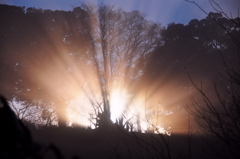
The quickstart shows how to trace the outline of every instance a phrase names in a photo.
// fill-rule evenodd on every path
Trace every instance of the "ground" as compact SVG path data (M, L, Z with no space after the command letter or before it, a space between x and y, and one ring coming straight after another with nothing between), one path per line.
M34 141L44 145L55 144L61 152L66 159L70 159L74 156L77 156L82 159L114 159L121 158L125 159L144 158L192 158L203 158L205 159L214 157L217 154L211 153L210 149L206 147L205 140L209 138L196 135L190 136L186 134L172 134L171 136L161 135L146 134L136 133L129 133L119 129L117 127L109 129L103 129L95 130L80 128L67 128L49 127L45 127L47 128L35 129L31 128L32 135L34 139ZM211 143L215 144L215 141L211 139ZM218 143L215 147L220 146Z

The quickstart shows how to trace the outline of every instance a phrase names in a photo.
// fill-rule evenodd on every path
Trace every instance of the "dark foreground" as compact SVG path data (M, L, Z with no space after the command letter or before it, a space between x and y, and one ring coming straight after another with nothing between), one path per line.
M94 130L77 127L75 128L66 127L62 128L56 127L43 127L36 129L32 124L28 124L28 129L14 114L5 98L0 96L0 159L76 159L80 158L83 159L182 159L194 159L231 158L240 158L238 150L234 148L222 143L218 140L209 137L188 133L184 135L180 135L174 134L169 136L158 134L134 133L128 132L113 124L109 124L107 127ZM234 143L234 141L230 141L229 142Z
M38 129L31 128L32 136L35 141L44 145L54 144L62 154L64 158L68 159L72 158L91 159L149 159L153 158L160 159L186 159L191 158L195 159L226 158L231 158L231 154L225 146L216 140L197 135L182 135L172 134L171 136L134 133L129 133L122 130L115 126L108 129L103 129L93 130L81 128L67 128L49 127Z

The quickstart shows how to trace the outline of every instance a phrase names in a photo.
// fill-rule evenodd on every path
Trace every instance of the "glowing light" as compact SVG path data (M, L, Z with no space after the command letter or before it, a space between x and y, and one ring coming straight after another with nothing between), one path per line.
M126 106L127 102L127 96L125 91L118 89L117 90L113 90L110 96L110 100L111 112L111 120L114 122L121 116Z
M102 43L106 43L110 50L103 53L107 55L102 57L101 39L97 39L102 36L99 32L100 26L99 13L94 13L90 19L89 25L93 35L94 50L87 46L79 47L77 52L72 52L67 45L71 46L65 38L62 39L65 45L61 45L56 42L54 36L48 36L53 45L45 47L48 53L54 52L54 54L49 54L46 59L40 61L38 57L33 56L30 60L27 58L26 63L30 66L27 71L27 75L32 83L51 95L50 97L53 101L61 99L69 102L64 105L64 109L60 106L56 105L58 110L60 110L60 116L68 122L69 126L74 125L78 125L86 127L96 128L98 113L103 113L103 100L102 91L109 95L109 100L111 116L111 120L115 122L120 119L123 119L123 124L129 123L131 131L138 131L145 132L152 131L156 133L163 133L167 132L162 125L165 122L159 118L172 114L174 112L164 109L173 107L178 100L182 97L172 82L167 84L168 76L163 74L161 79L151 82L148 86L142 85L145 80L139 81L144 74L144 68L140 66L145 66L140 63L144 55L153 50L140 49L142 47L131 48L140 42L141 46L146 44L139 41L133 41L139 38L134 38L126 43L123 37L128 37L130 32L135 32L136 35L140 34L134 29L129 32L124 33L125 29L119 25L122 21L117 22L114 26L110 27L106 34L109 40L103 39ZM159 107L159 97L164 100ZM172 99L174 93L178 94ZM60 29L60 33L65 31ZM33 91L31 88L29 92ZM151 38L146 41L150 41Z

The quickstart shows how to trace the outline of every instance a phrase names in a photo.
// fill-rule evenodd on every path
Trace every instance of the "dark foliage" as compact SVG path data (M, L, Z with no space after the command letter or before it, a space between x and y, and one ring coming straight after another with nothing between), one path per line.
M54 153L55 157L53 158L61 159L63 158L60 151L53 145L52 145L45 147L39 144L33 142L31 134L28 128L23 124L21 120L19 120L11 109L7 101L4 97L1 96L0 99L1 100L0 107L0 125L1 129L0 134L0 158L3 159L44 159L50 151Z
M213 86L211 91L214 92L214 99L203 87L203 83L198 84L191 76L191 71L187 71L188 76L194 87L200 95L201 99L192 98L192 104L186 107L188 111L195 119L204 134L215 138L217 142L221 142L224 144L217 149L207 141L209 147L216 157L221 158L227 158L223 155L227 150L229 153L229 158L239 158L240 138L240 90L240 31L240 17L233 19L227 16L219 5L214 1L210 1L212 5L216 5L218 9L216 13L209 14L204 24L211 23L213 27L209 29L208 36L206 34L204 41L208 41L211 35L220 39L215 39L210 44L218 54L222 61L221 65L217 68L215 81L211 82ZM196 5L203 11L205 11L193 1L188 1Z

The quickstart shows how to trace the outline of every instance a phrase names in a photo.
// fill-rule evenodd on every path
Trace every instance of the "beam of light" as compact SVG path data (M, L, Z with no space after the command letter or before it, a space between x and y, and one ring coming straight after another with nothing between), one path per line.
M169 77L164 75L159 79L145 85L139 82L144 73L145 69L140 59L148 57L146 55L152 51L155 46L147 45L152 39L153 35L144 41L133 41L145 36L144 31L151 23L149 22L140 30L133 27L129 19L125 20L118 17L117 22L108 21L110 26L105 26L107 36L101 38L100 23L100 13L95 13L91 19L88 26L93 35L92 39L86 39L79 41L79 45L85 44L84 41L94 42L93 46L83 46L79 51L70 51L68 47L67 35L60 37L66 30L71 30L70 24L65 26L65 28L51 28L52 30L59 29L56 35L48 35L48 39L44 43L42 51L48 56L42 58L41 54L28 56L30 57L23 61L28 67L26 71L30 82L37 87L36 90L31 89L29 97L33 99L38 95L38 91L44 90L44 98L49 98L54 104L56 100L63 101L61 107L55 104L56 108L60 110L61 117L65 119L69 126L74 125L78 125L86 127L96 128L97 114L103 112L103 95L102 90L107 92L106 98L109 100L110 105L111 119L113 122L122 119L124 123L129 123L133 131L169 133L169 128L175 126L174 121L180 121L179 117L176 115L172 117L175 112L182 108L176 108L178 100L185 97L179 90L176 90L177 81L169 81ZM135 32L135 37L129 38L131 32ZM152 48L146 51L142 48ZM100 44L104 44L106 51ZM127 26L121 26L126 22ZM57 36L60 40L56 41ZM78 34L77 31L72 34ZM138 43L139 47L135 47Z
M110 99L111 111L111 120L114 121L118 120L122 114L124 110L127 106L127 95L125 91L120 89L115 89L117 90L113 90L110 95Z

